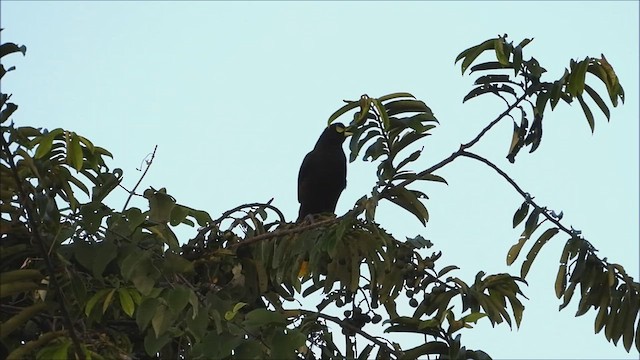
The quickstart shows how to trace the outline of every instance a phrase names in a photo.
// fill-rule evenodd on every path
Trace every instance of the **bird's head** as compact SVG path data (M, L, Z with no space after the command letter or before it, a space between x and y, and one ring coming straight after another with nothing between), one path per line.
M338 134L337 138L341 138L343 140L347 137L352 135L353 133L351 128L344 125L345 124L339 123L334 123L330 125L329 125L325 131L325 133L328 132L332 134L330 135L337 134Z
M351 130L342 123L333 123L326 128L323 132L316 144L316 147L320 146L320 147L336 145L340 145L344 142L345 138L352 135L352 132L348 131Z

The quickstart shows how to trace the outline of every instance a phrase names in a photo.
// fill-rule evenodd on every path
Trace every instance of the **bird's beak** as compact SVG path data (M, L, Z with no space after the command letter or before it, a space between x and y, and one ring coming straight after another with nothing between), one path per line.
M345 137L347 137L353 135L353 128L350 126L347 127L342 129L342 132Z

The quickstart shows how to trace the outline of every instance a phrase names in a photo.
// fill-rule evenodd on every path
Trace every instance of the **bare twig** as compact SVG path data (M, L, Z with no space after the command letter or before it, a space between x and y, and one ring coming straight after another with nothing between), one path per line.
M17 168L8 145L3 136L0 136L3 148L6 154L8 163L12 171L11 172L18 188L18 195L23 208L26 213L27 220L31 229L31 234L38 249L42 255L48 272L50 276L51 286L60 298L60 308L62 315L63 321L68 330L69 336L72 341L76 357L80 359L84 358L79 338L75 331L66 303L64 293L62 292L60 284L54 270L54 267L51 259L48 255L44 241L40 236L38 222L35 218L35 214L31 202L24 189L21 181L18 175Z
M133 196L134 195L137 188L139 186L143 179L146 175L155 157L156 152L158 147L156 144L152 153L151 152L151 157L150 159L145 161L147 166L146 167L142 175L136 184L133 188L129 193L129 195L123 207L123 213L127 208L127 206Z

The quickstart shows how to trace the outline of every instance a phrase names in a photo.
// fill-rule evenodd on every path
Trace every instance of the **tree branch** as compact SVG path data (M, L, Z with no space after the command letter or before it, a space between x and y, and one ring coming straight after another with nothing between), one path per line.
M395 187L405 187L421 177L430 174L446 165L462 155L463 152L474 145L494 126L502 119L505 117L521 103L529 95L526 93L521 96L511 105L484 128L477 136L467 143L461 145L459 149L446 158L427 169L417 174L417 178L411 179L407 179L395 185Z
M286 235L303 232L311 229L328 225L341 221L343 217L338 217L320 221L304 226L300 226L290 229L283 230L270 232L255 236L237 243L230 245L227 249L233 249L238 247L247 245L255 243L263 240Z

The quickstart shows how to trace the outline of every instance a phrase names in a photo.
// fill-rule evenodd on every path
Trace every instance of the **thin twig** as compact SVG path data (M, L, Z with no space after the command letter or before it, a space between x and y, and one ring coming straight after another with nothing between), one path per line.
M523 101L528 96L526 93L521 96L510 106L490 123L473 139L467 143L461 145L459 149L446 158L427 169L417 174L415 178L405 180L394 186L399 187L405 187L416 180L426 175L430 174L446 165L454 160L458 157L461 156L463 151L473 146L494 126L502 119L505 117Z
M129 202L135 193L136 190L146 175L155 157L158 145L155 145L154 149L151 155L151 159L147 161L146 162L147 167L145 169L142 175L136 184L133 188L129 193L129 195L123 207L122 213L123 212L127 209L127 206Z
M24 189L18 174L16 165L13 160L13 156L6 141L5 142L4 136L0 136L5 153L14 179L18 188L18 195L21 201L22 207L26 213L27 220L31 228L31 234L35 240L36 245L41 253L43 257L47 270L50 276L51 285L54 290L61 299L60 308L65 326L67 327L69 335L72 341L76 357L82 359L84 358L79 338L75 331L70 315L66 305L64 293L62 291L57 277L55 273L53 264L51 259L48 255L44 241L40 236L38 224L35 219L35 214L31 206L31 202Z
M574 236L571 230L567 228L563 225L557 219L550 215L548 211L543 211L542 207L535 203L527 193L512 179L502 170L490 161L474 153L466 151L462 151L460 155L463 156L474 159L483 163L493 169L507 181L522 197L526 199L528 203L538 210L543 215L560 229L564 232L572 236Z
M566 227L555 217L536 203L521 187L502 170L490 161L474 153L466 151L462 151L460 155L463 156L480 161L494 170L501 176L532 206L549 221L551 222L561 230L572 237L576 237L574 231ZM581 238L588 246L588 249L590 253L594 254L597 250L588 240ZM608 267L608 262L605 261L596 256L596 257L604 267ZM616 275L620 280L626 281L623 275L617 272Z

